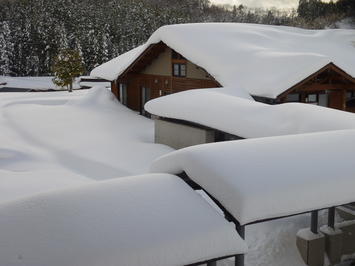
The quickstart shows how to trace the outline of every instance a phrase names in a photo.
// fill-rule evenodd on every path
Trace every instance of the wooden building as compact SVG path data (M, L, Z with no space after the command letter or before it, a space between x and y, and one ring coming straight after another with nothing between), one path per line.
M112 81L112 91L122 103L134 110L144 113L144 104L151 99L166 95L191 89L225 87L237 87L245 92L246 97L252 96L256 101L272 104L278 104L288 102L299 102L319 105L346 111L355 112L355 47L352 43L355 31L310 31L296 28L232 23L218 23L214 24L204 23L182 25L171 25L160 28L145 44L130 51L98 67L91 72L92 76Z
M211 88L222 87L220 83L201 67L186 59L183 55L179 54L162 42L150 45L112 84L112 91L123 104L134 110L144 113L144 104L149 100L172 93L180 92L191 89ZM299 102L313 104L328 107L345 111L355 112L355 79L333 63L329 63L300 82L289 88L275 98L269 98L256 95L251 96L258 101L271 104L276 104L288 102Z
M334 64L333 63L329 63L318 71L312 74L300 82L289 88L282 93L275 99L255 96L256 100L267 103L275 104L289 102L299 102L312 104L351 112L355 112L355 79Z
M189 61L163 43L161 43L151 45L112 83L112 91L123 104L134 110L144 113L144 104L151 99L173 93L179 92L190 89L222 87L219 83L202 68Z

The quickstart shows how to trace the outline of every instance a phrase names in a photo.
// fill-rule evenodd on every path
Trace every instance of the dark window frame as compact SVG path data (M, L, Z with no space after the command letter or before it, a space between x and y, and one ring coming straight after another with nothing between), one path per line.
M185 63L174 63L173 61L172 66L172 73L174 77L186 77L187 75L187 64ZM179 67L178 68L178 73L175 72L175 66ZM183 74L182 67L182 65L185 69Z

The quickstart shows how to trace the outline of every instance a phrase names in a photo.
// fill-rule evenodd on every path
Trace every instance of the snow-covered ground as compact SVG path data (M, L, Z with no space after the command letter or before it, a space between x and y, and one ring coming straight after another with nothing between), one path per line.
M2 94L0 98L0 122L1 126L0 157L0 201L9 200L50 189L54 189L100 180L144 173L148 170L151 162L160 155L172 150L164 145L153 144L153 122L120 105L106 88L72 92L14 93Z
M53 83L53 76L29 77L18 77L0 76L0 92L3 88L7 88L9 90L13 89L14 90L19 89L23 91L29 91L33 90L34 91L42 91L55 90L57 91L66 90L66 88L59 87ZM92 82L79 82L79 79L75 79L77 80L73 84L73 89L78 89L82 87L93 87L98 85L98 83ZM101 86L111 87L109 82L101 82Z
M155 159L172 151L169 147L153 143L154 126L152 121L141 116L119 104L107 89L92 89L72 92L14 93L1 94L0 101L0 159L0 210L9 210L8 206L17 206L17 202L31 202L44 192L56 194L58 190L79 188L84 185L91 185L101 181L148 172L151 164ZM250 249L246 259L248 266L264 265L283 266L302 266L303 264L295 246L295 237L297 230L309 226L308 215L303 215L285 219L247 227L247 241ZM233 260L225 260L218 265L233 265ZM21 255L16 263L25 262ZM59 203L57 207L61 210L66 206Z
M45 90L64 90L64 89L55 85L52 80L54 78L50 76L38 77L18 77L0 76L0 90L3 88L19 89L26 90L47 91ZM79 88L79 86L76 82L74 85L75 88Z

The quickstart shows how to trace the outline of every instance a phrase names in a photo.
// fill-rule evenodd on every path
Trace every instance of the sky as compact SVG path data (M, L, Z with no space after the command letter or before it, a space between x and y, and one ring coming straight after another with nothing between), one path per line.
M211 0L212 3L219 4L225 4L238 5L242 4L253 8L257 7L268 8L275 7L281 9L297 8L299 0Z

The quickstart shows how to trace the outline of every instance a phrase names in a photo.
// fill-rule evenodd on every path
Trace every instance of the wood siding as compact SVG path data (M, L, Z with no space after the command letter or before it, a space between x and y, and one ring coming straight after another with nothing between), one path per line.
M330 63L297 84L278 96L277 101L281 103L289 102L288 97L293 94L298 94L300 99L296 101L307 103L307 97L310 95L316 95L317 100L314 104L319 104L323 106L340 110L354 112L355 108L347 106L347 102L355 98L352 95L349 99L346 95L350 92L355 92L355 80L332 63ZM319 99L321 95L328 102L324 105L320 104Z
M116 86L112 86L113 93L119 98L119 83L126 84L127 86L127 106L134 110L141 111L143 110L144 102L142 89L145 88L149 91L149 99L152 99L169 94L183 91L193 89L220 87L222 86L216 81L202 68L185 59L184 61L187 66L187 77L174 77L172 74L172 65L175 59L172 59L172 50L163 43L158 43L158 44L150 46L117 80Z
M143 106L142 99L142 95L141 91L143 87L150 89L150 99L152 99L169 94L183 91L191 89L210 88L217 87L221 87L217 82L213 80L195 79L167 76L156 75L138 74L131 74L127 79L119 81L127 84L127 100L128 98L127 106L134 110L141 111Z

